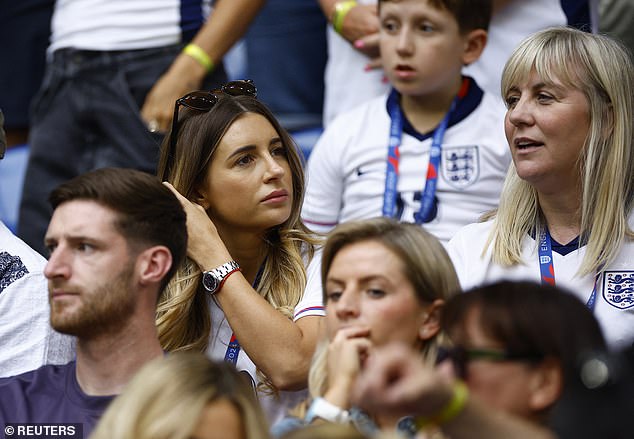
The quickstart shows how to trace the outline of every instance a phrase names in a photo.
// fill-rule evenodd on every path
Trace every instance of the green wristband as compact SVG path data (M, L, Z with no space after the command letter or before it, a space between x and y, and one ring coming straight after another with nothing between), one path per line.
M213 71L214 66L213 62L207 53L199 46L190 42L183 50L183 53L189 56L198 62L201 66L205 68L207 72Z
M335 31L339 34L341 34L343 27L343 22L345 17L350 10L357 5L356 0L345 0L335 4L334 10L332 18L332 24Z
M468 389L465 383L461 381L455 381L453 388L453 394L450 400L440 412L430 417L415 417L415 424L418 430L421 430L431 426L439 426L455 418L464 408L468 399L469 393Z

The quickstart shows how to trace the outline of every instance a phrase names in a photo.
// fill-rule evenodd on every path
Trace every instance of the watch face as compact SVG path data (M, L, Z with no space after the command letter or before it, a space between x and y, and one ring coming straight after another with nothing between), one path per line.
M209 272L204 272L206 273L203 273L202 283L206 290L212 293L215 293L219 285L219 281L218 280L213 274Z

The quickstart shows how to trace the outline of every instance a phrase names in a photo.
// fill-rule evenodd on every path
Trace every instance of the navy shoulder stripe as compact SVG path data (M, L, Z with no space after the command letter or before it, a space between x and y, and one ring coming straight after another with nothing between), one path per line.
M202 0L181 0L180 5L180 24L183 43L191 41L203 24L204 20L203 13Z

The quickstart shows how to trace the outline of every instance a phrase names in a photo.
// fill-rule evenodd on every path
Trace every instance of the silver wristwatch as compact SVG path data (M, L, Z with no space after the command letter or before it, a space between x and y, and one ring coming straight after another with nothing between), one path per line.
M241 269L236 261L230 261L211 270L203 272L202 277L202 285L209 293L214 294L218 292L229 275Z

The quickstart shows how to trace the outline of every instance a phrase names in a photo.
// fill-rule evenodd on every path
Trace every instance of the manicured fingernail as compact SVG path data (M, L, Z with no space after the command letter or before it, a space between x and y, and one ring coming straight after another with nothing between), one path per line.
M363 40L359 39L353 43L355 48L359 49L363 48L365 44Z
M365 64L364 71L366 71L367 72L371 70L372 69L370 65L368 63L366 66Z

